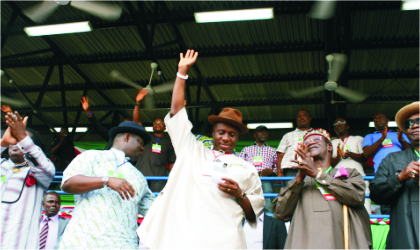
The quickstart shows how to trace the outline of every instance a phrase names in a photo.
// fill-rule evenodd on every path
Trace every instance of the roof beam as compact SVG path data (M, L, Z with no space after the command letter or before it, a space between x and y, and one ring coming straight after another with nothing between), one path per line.
M303 81L324 81L325 75L322 71L305 75L268 75L244 77L226 78L209 78L205 80L209 86L240 84L272 83L277 83ZM349 80L374 80L381 79L385 80L396 79L419 79L419 70L410 70L408 71L391 71L392 78L387 72L382 71L370 72L354 72L349 74ZM129 89L133 87L121 83L109 82L95 83L101 90L119 89ZM85 88L84 83L80 83L76 84L69 84L65 85L65 91L83 91ZM20 88L27 93L34 92L41 92L41 87L37 86L29 86L23 87ZM56 92L61 91L60 85L48 85L46 92ZM17 93L17 90L11 87L2 86L2 92L5 92L9 94ZM190 86L198 86L200 83L200 79L188 79ZM136 81L139 85L144 86L148 85L148 80ZM157 86L161 84L161 81L152 81L152 86ZM96 89L92 85L88 85L88 90L92 90Z
M206 103L195 105L187 104L186 109L201 108L211 108L215 107L219 108L230 107L239 107L262 106L276 106L283 105L281 106L300 105L323 105L327 104L331 105L330 101L322 100L324 99L287 99L283 100L275 100L253 101L236 101L226 102L210 103ZM388 97L378 98L368 98L360 104L381 104L402 103L406 103L418 101L418 96L409 96L405 98L393 99ZM106 106L92 106L91 109L92 112L101 111L112 111L110 110L119 111L128 110L132 111L133 107L131 103L127 105L123 105L113 106L108 105ZM61 112L65 111L70 112L80 111L82 109L78 106L71 106L73 107L59 108L40 108L36 111L41 112ZM170 109L170 104L156 104L157 109ZM25 108L27 109L19 109L20 112L28 112L32 110Z
M250 46L237 46L233 47L229 46L217 48L195 48L200 54L200 58L221 57L252 55L289 53L300 52L323 51L325 46L322 41L315 41L308 43L294 43L272 44L263 45L257 44ZM410 48L418 48L419 41L419 37L402 37L404 38L377 40L353 40L351 43L351 49L356 50ZM106 54L95 55L84 58L76 56L69 56L67 57L77 65L88 64L117 63L128 62L150 61L150 53L142 52L144 53ZM52 59L28 59L22 60L18 59L10 60L2 60L2 68L42 67L50 65ZM154 56L160 60L166 60L170 59L179 60L179 53L175 51L171 52L163 51L154 51ZM168 43L173 44L174 40Z

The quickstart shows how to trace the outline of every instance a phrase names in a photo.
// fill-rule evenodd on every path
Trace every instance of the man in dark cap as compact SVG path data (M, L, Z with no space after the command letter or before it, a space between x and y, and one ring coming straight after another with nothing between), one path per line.
M254 165L258 172L260 176L277 176L277 156L276 149L267 145L266 141L268 140L268 131L267 126L261 125L256 128L254 135L256 142L252 145L244 148L241 152L239 157L250 163ZM271 181L262 181L262 188L264 193L273 193L273 186ZM265 202L264 212L268 212L271 213L272 199L266 197Z
M141 125L131 121L126 121L110 130L110 139L114 140L111 150L92 150L86 151L76 157L70 164L63 173L62 186L63 191L75 194L75 209L58 248L82 248L86 249L99 248L104 248L133 249L138 247L138 239L135 231L137 227L137 212L144 216L154 199L154 196L148 187L146 179L129 161L138 159L144 150L143 146L148 144L151 138Z
M212 151L199 142L191 132L192 125L188 118L184 105L184 91L186 75L189 67L195 63L198 54L188 50L185 57L181 53L181 59L178 65L178 71L173 92L171 110L164 120L173 144L177 158L166 185L157 198L138 230L140 241L144 246L150 249L177 249L184 248L197 249L201 248L216 249L246 249L246 244L242 227L243 216L255 227L256 221L264 206L264 200L258 173L253 165L234 155L232 153L240 134L248 132L247 126L242 123L242 113L237 109L225 108L218 116L214 115L208 117L209 122L214 126L213 130L214 146Z
M9 111L5 117L8 127L5 132L1 141L1 150L2 152L8 148L9 159L1 159L1 203L0 222L2 226L0 245L0 249L38 249L39 219L41 216L42 199L54 176L55 172L55 168L53 164L45 155L41 149L42 144L42 140L39 134L33 130L26 127L27 116L23 120L16 111L14 115Z
M396 122L399 128L407 135L412 147L404 150L388 154L382 161L371 184L371 192L370 197L376 204L390 205L390 230L387 237L386 246L387 249L419 249L419 149L419 116L419 106L420 102L415 102L402 108L396 115Z

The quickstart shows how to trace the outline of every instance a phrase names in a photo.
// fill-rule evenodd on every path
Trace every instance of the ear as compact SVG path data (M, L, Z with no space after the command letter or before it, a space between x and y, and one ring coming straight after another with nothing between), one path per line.
M254 137L256 140L257 136L257 132L254 133Z
M333 148L332 144L327 144L327 150L330 152L334 151L333 150Z
M130 138L130 134L128 133L127 132L124 136L124 140L127 142L128 142Z

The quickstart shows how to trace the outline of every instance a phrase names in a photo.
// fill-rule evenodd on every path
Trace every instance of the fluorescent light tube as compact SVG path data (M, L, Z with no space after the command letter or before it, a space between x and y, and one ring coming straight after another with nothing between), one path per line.
M92 28L89 21L88 21L83 22L67 23L62 24L46 25L29 27L25 27L24 30L27 34L29 36L40 36L49 35L66 34L71 33L88 32L92 31Z
M407 1L402 1L402 5L401 10L419 10L420 8L420 1L418 0L411 0Z
M153 129L153 127L145 127L145 130L148 132L154 132ZM164 130L164 132L169 132L166 130Z
M293 128L293 123L291 122L284 122L282 123L250 123L246 126L250 129L256 129L258 126L263 125L267 127L269 129L287 128Z
M197 12L193 14L197 23L223 22L232 21L260 20L273 19L274 17L274 12L273 8L261 8L257 9L233 10L224 11L202 12Z
M398 127L395 121L389 121L388 123L388 127ZM374 122L369 122L369 127L375 127L374 124Z
M88 129L88 127L77 127L76 129L76 133L82 133L87 131ZM61 127L56 127L53 129L59 132L61 131ZM68 132L72 132L73 128L71 127L69 127L68 130Z

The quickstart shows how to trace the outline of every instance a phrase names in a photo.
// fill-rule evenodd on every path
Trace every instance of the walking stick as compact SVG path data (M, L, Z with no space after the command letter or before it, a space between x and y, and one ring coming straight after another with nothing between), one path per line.
M349 249L349 224L348 209L347 205L343 205L343 209L344 223L344 249Z

